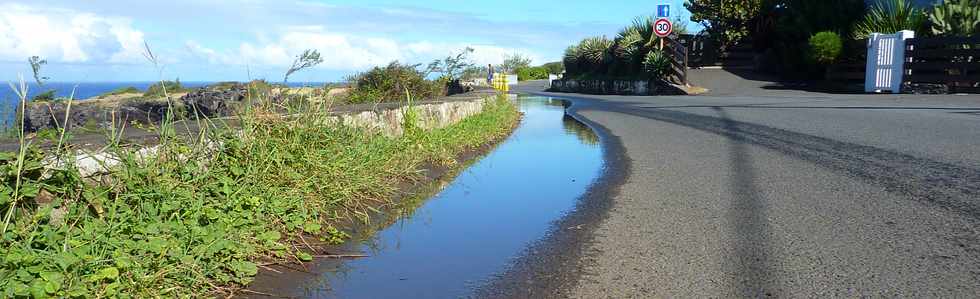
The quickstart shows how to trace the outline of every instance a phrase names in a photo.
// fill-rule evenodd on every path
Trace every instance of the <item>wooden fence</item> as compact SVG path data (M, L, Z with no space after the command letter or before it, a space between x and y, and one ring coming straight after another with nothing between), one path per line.
M941 84L947 85L951 92L961 92L980 93L980 35L969 37L946 37L914 38L906 41L905 81L908 84L924 83Z
M676 35L665 39L666 41L664 50L671 58L671 67L679 82L685 85L689 85L688 76L689 51L687 47L681 43Z

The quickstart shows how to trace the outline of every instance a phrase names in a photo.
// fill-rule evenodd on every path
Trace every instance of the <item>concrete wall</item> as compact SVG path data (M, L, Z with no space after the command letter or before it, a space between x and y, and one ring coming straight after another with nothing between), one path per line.
M568 79L564 80L555 80L551 82L551 91L558 92L613 95L684 95L686 92L668 84L657 81L635 80L577 80Z

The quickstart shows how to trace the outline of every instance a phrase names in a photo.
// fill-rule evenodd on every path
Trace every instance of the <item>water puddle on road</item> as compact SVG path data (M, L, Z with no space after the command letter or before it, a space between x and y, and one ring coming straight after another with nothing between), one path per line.
M448 298L465 297L471 294L472 289L501 272L532 243L544 237L552 223L573 209L578 199L599 176L602 166L602 154L598 139L590 129L566 115L561 101L535 97L520 97L519 106L525 114L520 126L511 137L486 156L464 170L452 181L408 215L376 233L358 246L369 257L344 261L322 274L316 286L305 286L300 297L329 298Z

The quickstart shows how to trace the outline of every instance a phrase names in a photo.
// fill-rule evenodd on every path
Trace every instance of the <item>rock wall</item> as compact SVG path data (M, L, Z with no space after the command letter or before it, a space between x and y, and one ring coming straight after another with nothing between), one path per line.
M635 80L576 80L569 79L565 80L553 80L550 91L561 92L593 94L608 95L686 95L686 92L672 85L659 81Z
M326 118L325 121L350 126L368 129L389 136L399 136L403 134L406 115L410 109L414 111L418 117L418 125L423 129L429 129L442 128L456 123L468 117L481 113L488 102L495 101L496 95L492 92L473 92L475 93L451 97L447 97L440 100L419 102L413 105L401 103L374 106L370 108L353 106L348 108L342 108Z

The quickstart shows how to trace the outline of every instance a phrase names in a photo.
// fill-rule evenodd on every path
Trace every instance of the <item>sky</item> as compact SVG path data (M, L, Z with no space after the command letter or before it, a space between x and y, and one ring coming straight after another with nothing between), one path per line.
M179 78L183 81L241 81L256 79L279 81L294 57L307 49L317 49L325 60L316 68L293 75L289 80L311 82L340 81L352 74L396 60L407 63L427 63L470 46L476 51L470 56L476 64L499 64L507 54L519 53L532 58L534 64L558 61L566 47L588 36L601 35L613 36L636 16L655 14L656 4L672 4L673 13L688 17L681 0L613 1L576 0L556 1L497 0L493 1L297 0L177 0L159 1L49 0L15 1L0 0L0 81L10 81L33 76L26 58L36 55L48 60L41 73L55 82L91 82L150 81ZM144 42L158 58L159 68L148 62L144 55Z

